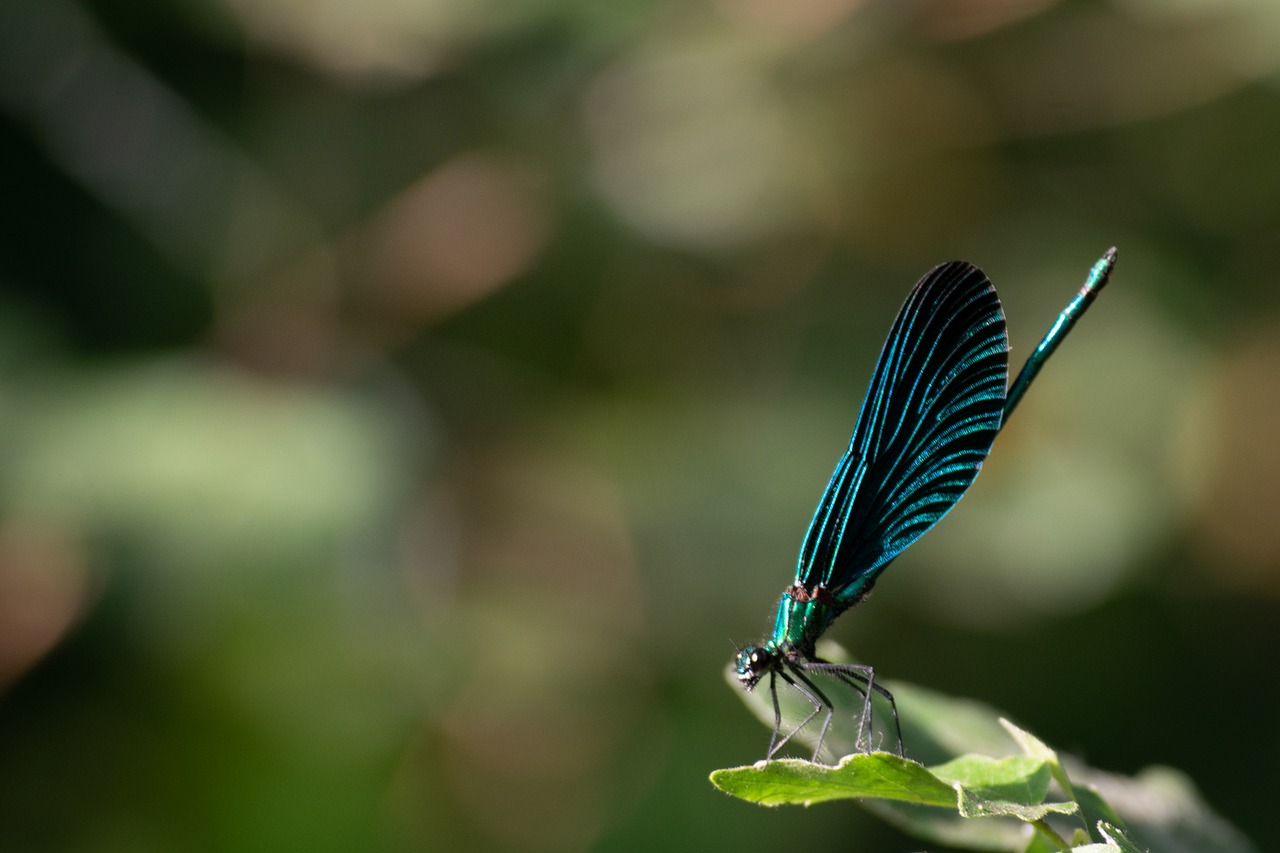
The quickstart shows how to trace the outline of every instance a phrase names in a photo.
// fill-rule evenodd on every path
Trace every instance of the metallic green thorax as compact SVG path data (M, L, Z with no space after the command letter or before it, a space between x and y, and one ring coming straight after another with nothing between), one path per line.
M772 674L785 667L796 668L816 659L815 649L816 641L846 607L841 605L824 585L811 590L798 583L786 589L779 603L774 628L770 637L759 646L746 646L740 649L735 659L735 675L746 689L751 690L765 674L770 674L770 689L774 691ZM783 678L790 681L792 677L783 672Z
M785 592L780 601L772 634L765 645L767 649L784 655L792 651L800 651L811 657L816 640L846 608L831 600L820 600L826 596L808 594L802 587L792 587Z

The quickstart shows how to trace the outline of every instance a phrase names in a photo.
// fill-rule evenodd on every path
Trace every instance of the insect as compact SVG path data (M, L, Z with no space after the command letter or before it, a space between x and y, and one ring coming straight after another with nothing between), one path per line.
M823 715L813 756L816 761L836 707L811 676L819 673L851 687L863 698L856 743L862 748L870 724L872 694L883 696L890 706L899 755L903 748L896 703L868 665L825 661L816 655L816 641L841 613L863 600L889 563L937 522L956 504L977 476L995 438L1046 361L1107 282L1117 260L1114 246L1093 266L1081 290L1058 317L1007 391L1008 351L1005 317L993 285L977 266L959 260L939 265L918 281L898 313L881 352L848 447L838 463L812 519L800 551L795 579L781 597L772 634L759 645L741 648L734 661L736 678L749 691L766 678L774 712L774 729L766 758L771 758L810 722ZM777 681L791 685L812 704L812 711L784 737Z

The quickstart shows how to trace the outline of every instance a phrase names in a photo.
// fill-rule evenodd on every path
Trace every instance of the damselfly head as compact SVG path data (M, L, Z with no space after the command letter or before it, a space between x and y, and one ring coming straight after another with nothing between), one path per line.
M777 655L769 649L751 646L747 646L738 652L735 662L735 673L743 687L748 690L753 689L763 675L775 666Z

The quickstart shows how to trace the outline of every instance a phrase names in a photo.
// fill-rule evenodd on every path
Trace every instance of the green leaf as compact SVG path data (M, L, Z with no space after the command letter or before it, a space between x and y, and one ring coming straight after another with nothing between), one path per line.
M1076 803L1042 803L1048 789L1049 773L1043 761L1024 757L993 759L982 756L965 756L932 770L887 752L849 755L833 767L795 759L761 762L751 766L716 771L711 778L714 785L729 794L763 805L810 804L836 799L855 798L883 799L944 808L955 808L962 817L1014 817L1026 821L1037 821L1052 813L1069 814L1079 809Z
M1100 821L1097 826L1100 834L1113 846L1123 853L1146 853L1136 846L1125 834L1122 830L1104 821Z
M964 789L960 789L958 809L960 815L967 818L984 817L1013 817L1026 822L1032 822L1042 820L1050 814L1074 814L1080 809L1076 802L1055 802L1035 804L1024 804L998 800L987 800Z
M1043 803L1049 789L1050 771L1044 760L1022 756L999 759L978 755L966 755L933 769L935 775L956 785L959 793L958 811L965 817L1009 816L1028 821L1041 820L1051 813L1072 814L1079 810L1075 802Z
M1068 798L1075 799L1071 783L1065 770L1062 765L1056 752L1034 735L1022 729L1002 716L998 722L1010 735L1027 756L1043 760L1048 768L1053 778L1063 790Z
M1253 853L1251 844L1204 803L1188 779L1167 768L1153 768L1131 778L1102 773L1064 756L980 702L955 698L899 682L889 682L901 715L904 745L919 763L884 753L849 756L832 767L789 759L716 772L711 779L720 789L752 802L774 805L852 798L890 823L919 838L957 848L1032 853L1069 849L1131 853L1123 844L1160 853ZM768 727L773 725L773 709L767 691L745 694L734 688ZM856 713L837 712L830 732L844 732L828 738L828 744L852 745L850 721L858 719ZM811 707L794 705L793 691L779 691L785 719L801 720ZM801 731L792 742L812 745L812 732ZM840 661L846 656L828 646L821 654ZM1035 822L1041 833L1029 837L1026 822ZM1112 835L1101 835L1101 823L1113 828ZM877 722L886 718L877 704Z
M1027 843L1026 823L1011 818L993 818L978 820L962 817L956 808L948 810L885 800L860 800L862 806L905 833L926 841L958 849L998 851L1023 851Z
M1102 843L1091 843L1080 846L1072 847L1070 853L1147 853L1135 845L1123 832L1114 826L1104 821L1098 821L1097 828L1099 834L1107 840Z
M1125 827L1125 822L1116 812L1114 808L1089 784L1078 784L1074 786L1075 801L1080 805L1082 815L1094 841L1101 841L1105 839L1098 833L1097 828L1100 822L1105 821L1117 826Z
M1001 759L973 754L962 756L930 770L942 780L962 785L977 796L1029 805L1042 802L1048 791L1050 774L1044 762L1038 759L1020 756Z
M1040 833L1037 833L1031 837L1022 853L1061 853L1063 848L1059 845L1054 843ZM1084 841L1079 843L1090 843L1086 835Z
M734 796L763 805L801 804L805 805L836 799L871 797L949 808L955 808L957 801L956 791L921 765L889 753L877 753L849 755L833 767L795 759L784 759L715 771L710 780L719 789Z

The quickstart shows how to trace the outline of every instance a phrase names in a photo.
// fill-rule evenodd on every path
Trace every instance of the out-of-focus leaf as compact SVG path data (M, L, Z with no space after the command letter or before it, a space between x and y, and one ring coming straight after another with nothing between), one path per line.
M1217 815L1201 797L1193 782L1179 771L1166 767L1149 767L1130 777L1106 773L1075 762L1068 762L1068 769L1078 788L1091 789L1096 801L1107 806L1114 818L1101 818L1112 825L1121 823L1136 846L1161 853L1252 853L1256 848L1236 828ZM1081 796L1081 803L1091 812L1085 797Z

